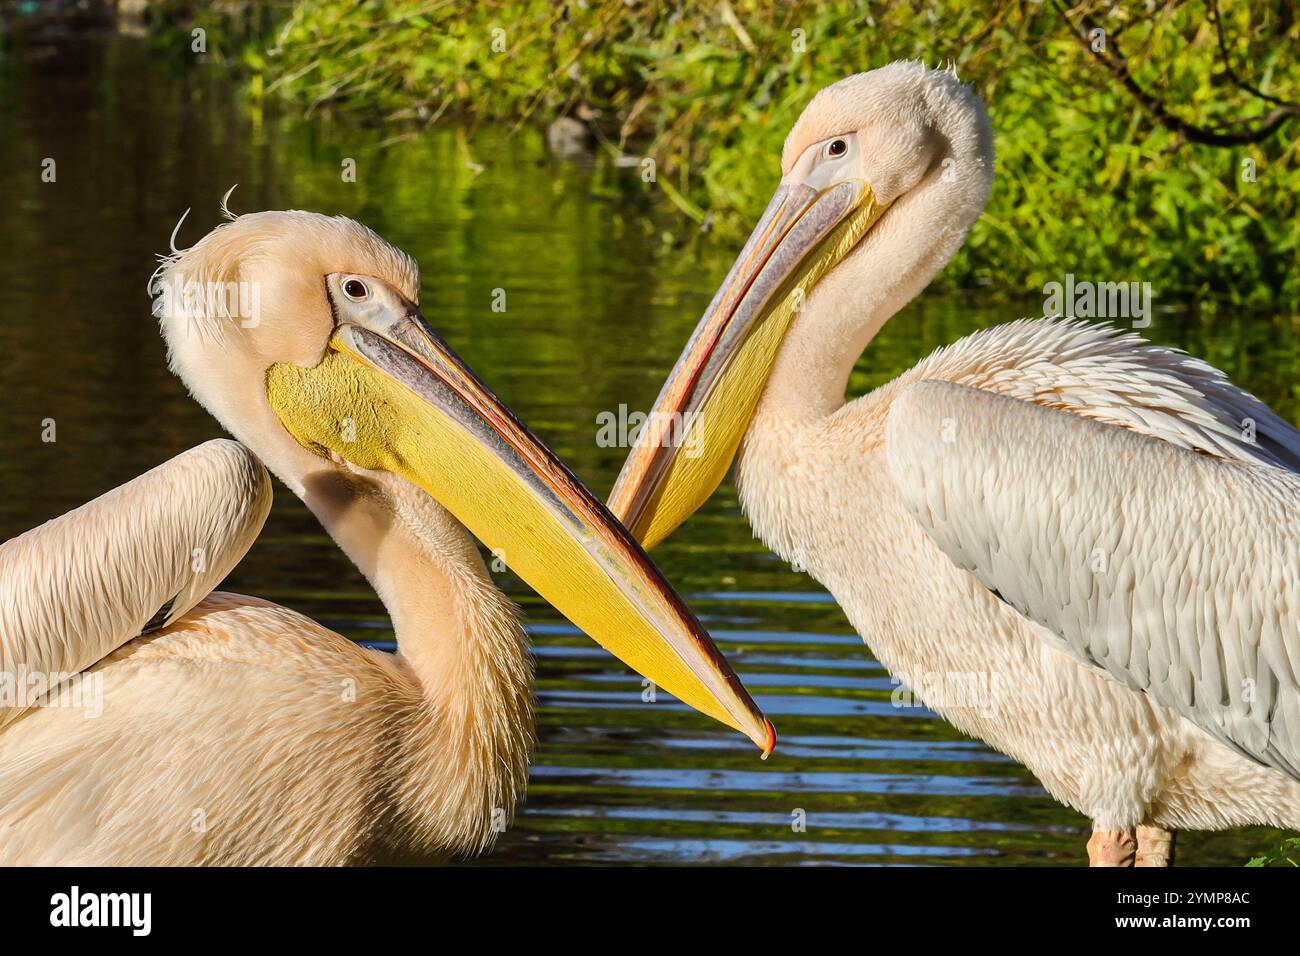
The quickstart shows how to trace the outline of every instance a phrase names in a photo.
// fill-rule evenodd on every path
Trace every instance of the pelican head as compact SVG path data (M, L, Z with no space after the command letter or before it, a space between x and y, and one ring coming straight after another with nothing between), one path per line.
M650 549L699 508L719 484L738 449L781 350L808 352L803 363L835 362L843 378L884 319L915 294L951 256L982 209L992 184L992 136L982 103L951 73L902 62L852 76L819 91L788 134L781 161L782 177L774 195L671 372L610 496L610 509Z
M403 509L432 549L465 540L461 525L505 560L509 567L582 630L644 676L690 705L749 736L767 752L773 741L772 730L708 636L635 542L556 456L480 381L427 323L419 307L420 276L413 260L355 221L296 211L242 215L165 261L152 284L172 367L199 401L309 505L376 587L373 552L384 547L386 522Z

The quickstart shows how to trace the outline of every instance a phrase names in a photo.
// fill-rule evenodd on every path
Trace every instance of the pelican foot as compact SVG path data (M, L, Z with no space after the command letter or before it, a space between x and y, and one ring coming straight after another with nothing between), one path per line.
M1130 828L1123 830L1112 830L1094 829L1087 845L1090 867L1133 867L1137 846L1134 830Z
M1175 831L1167 830L1155 826L1141 825L1136 828L1137 849L1135 865L1139 867L1168 867L1174 864Z

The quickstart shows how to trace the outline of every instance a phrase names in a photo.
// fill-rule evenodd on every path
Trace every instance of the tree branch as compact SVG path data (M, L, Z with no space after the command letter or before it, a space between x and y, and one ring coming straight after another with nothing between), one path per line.
M1096 50L1089 41L1088 34L1094 27L1085 14L1082 29L1077 28L1061 0L1055 0L1055 5L1068 25L1079 35L1085 47L1129 92L1133 97L1154 119L1191 142L1214 146L1233 146L1263 142L1289 119L1300 115L1300 105L1277 100L1244 87L1257 96L1281 104L1269 113L1257 118L1261 121L1254 128L1233 132L1198 125L1175 115L1163 101L1143 87L1130 72L1126 60L1113 37L1108 37L1106 49ZM1229 66L1229 75L1236 79Z
M1224 30L1217 0L1207 0L1217 32L1217 38L1225 72L1231 81L1241 89L1261 99L1279 106L1297 106L1295 104L1264 93L1240 78L1233 66L1228 49Z

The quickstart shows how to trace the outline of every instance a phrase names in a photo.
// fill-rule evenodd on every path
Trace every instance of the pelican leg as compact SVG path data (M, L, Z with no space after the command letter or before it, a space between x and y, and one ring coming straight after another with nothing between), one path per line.
M1134 865L1137 843L1133 829L1117 830L1094 829L1087 845L1089 857L1089 865L1093 867L1130 867Z
M1168 867L1174 864L1175 831L1163 829L1157 826L1141 825L1136 828L1137 849L1135 865L1139 867Z

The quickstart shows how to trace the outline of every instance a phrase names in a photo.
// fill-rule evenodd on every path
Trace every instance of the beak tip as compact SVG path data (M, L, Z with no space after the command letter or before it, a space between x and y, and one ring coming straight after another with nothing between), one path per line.
M763 750L761 754L761 759L767 760L774 750L776 743L776 732L770 720L764 717L764 721L766 732L766 742Z

